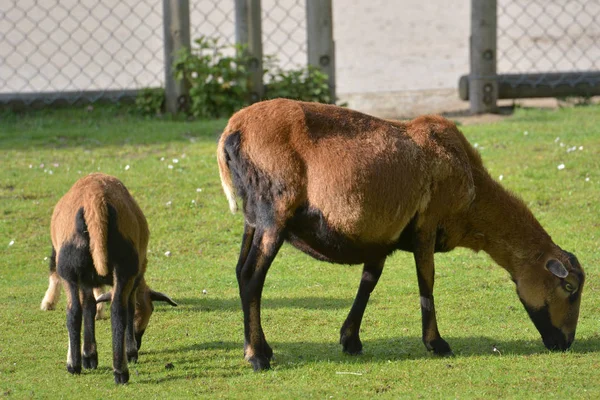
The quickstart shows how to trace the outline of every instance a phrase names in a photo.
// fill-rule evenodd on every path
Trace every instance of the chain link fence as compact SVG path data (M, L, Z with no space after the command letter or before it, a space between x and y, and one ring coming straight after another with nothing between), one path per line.
M575 86L582 83L593 85L600 85L600 1L596 0L498 0L497 19L497 74L507 74L510 86L527 85L532 88L543 84L556 87L560 85Z
M80 101L94 102L99 99L119 100L126 96L133 96L140 88L164 86L163 9L161 0L107 0L100 2L89 0L5 0L0 3L0 104L18 100L27 105L39 101L49 104L60 102L73 103ZM306 64L306 23L305 0L262 0L264 54L276 56L284 69ZM233 44L235 40L235 21L234 0L190 0L191 40L200 36L219 37L221 44Z

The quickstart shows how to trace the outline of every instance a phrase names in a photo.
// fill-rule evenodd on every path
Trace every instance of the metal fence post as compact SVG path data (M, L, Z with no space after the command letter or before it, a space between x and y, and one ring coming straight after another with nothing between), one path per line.
M173 114L186 108L188 103L189 87L184 81L179 82L175 79L173 73L173 65L174 57L181 48L191 48L190 35L190 27L189 0L163 0L164 53L166 111Z
M497 0L471 0L471 26L470 49L470 66L469 89L470 109L472 113L493 112L497 110L498 86L496 77L497 33Z
M248 67L251 74L250 83L251 87L250 102L260 101L264 95L263 74L262 28L261 0L235 0L235 27L236 43L246 46L247 53L250 57Z
M319 67L322 71L328 75L331 100L332 104L336 101L335 68L335 45L333 35L332 0L306 0L306 7L307 29L307 46L308 64Z

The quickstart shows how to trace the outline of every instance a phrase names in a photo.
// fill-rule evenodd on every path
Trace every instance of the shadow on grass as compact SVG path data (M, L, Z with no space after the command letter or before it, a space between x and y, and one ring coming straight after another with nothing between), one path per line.
M306 296L308 297L290 298L263 298L261 304L261 308L272 309L279 309L284 308L317 310L350 309L353 299L349 298L345 299ZM239 298L219 298L200 297L196 298L176 298L175 300L181 309L197 312L232 311L241 311L241 303ZM168 311L168 307L163 310Z
M423 345L420 337L401 337L370 340L363 338L363 354L358 356L350 356L342 353L341 345L336 342L269 342L274 351L276 360L281 357L300 360L323 361L334 361L338 360L355 362L359 363L368 362L404 360L414 360L426 358L441 358L427 351ZM518 355L522 356L552 353L545 348L541 340L498 340L490 337L478 336L476 337L450 337L446 338L454 352L454 356L446 358L449 360L468 357ZM157 351L148 351L148 354L201 352L207 350L242 351L243 339L238 342L226 341L212 341L173 349ZM600 338L585 338L575 341L573 345L566 353L583 354L600 352Z
M475 357L531 356L549 354L540 340L516 340L500 341L490 337L478 336L474 337L446 337L454 352L455 356L442 358L434 355L426 350L419 337L406 337L363 340L363 354L356 356L347 355L342 352L341 345L334 342L269 342L275 352L271 365L275 370L290 370L297 369L309 364L330 363L339 363L340 372L352 368L359 372L362 366L368 367L377 364L428 359L434 360L443 360L448 368L452 368L454 362ZM224 341L213 341L156 352L151 351L147 354L168 354L173 355L178 373L158 379L150 379L139 382L149 384L170 381L200 378L217 375L226 378L243 374L243 367L246 363L243 359L243 340L238 342ZM573 347L566 353L581 354L600 352L600 338L586 338L575 341ZM223 365L215 367L218 371L197 367L206 363L206 353L222 353L218 358L223 360ZM249 364L246 366L249 374L252 370Z

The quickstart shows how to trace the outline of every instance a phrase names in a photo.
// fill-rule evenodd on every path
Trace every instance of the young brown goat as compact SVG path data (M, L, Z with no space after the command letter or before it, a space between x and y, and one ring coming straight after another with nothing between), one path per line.
M217 155L222 184L232 212L236 210L236 195L242 198L245 223L240 254L236 270L244 315L245 357L256 370L269 368L272 350L265 340L260 318L261 295L267 271L284 240L319 260L347 264L364 263L363 274L354 303L341 329L340 340L345 352L358 355L362 349L359 333L361 321L370 295L377 283L388 255L398 249L414 253L421 303L423 341L427 349L441 355L451 355L451 348L438 332L433 294L435 252L447 252L458 246L484 251L509 272L517 287L518 295L549 349L567 350L574 338L585 275L575 256L556 246L524 203L504 189L488 175L478 154L452 122L438 116L423 116L408 122L386 121L335 106L279 99L255 104L233 114L219 141Z
M138 205L122 183L114 177L98 173L94 173L78 180L56 205L51 222L52 254L50 258L50 285L41 307L56 304L59 289L57 274L63 282L67 296L67 327L69 335L67 370L71 373L80 374L82 365L87 369L96 369L98 362L95 335L95 324L96 304L112 299L111 320L113 340L113 368L115 383L127 383L129 379L127 362L136 362L142 338L153 310L152 301L164 301L177 306L168 296L150 289L144 279L147 263L146 254L149 232L146 220ZM95 298L92 290L103 285L113 285L112 291ZM83 357L81 346L81 332L82 318L84 326Z

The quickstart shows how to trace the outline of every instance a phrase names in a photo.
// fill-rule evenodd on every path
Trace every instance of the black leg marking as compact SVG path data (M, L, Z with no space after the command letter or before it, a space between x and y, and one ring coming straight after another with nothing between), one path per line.
M375 288L380 277L385 263L385 257L375 262L364 264L362 276L358 291L351 309L340 331L340 343L342 344L344 352L351 355L356 355L362 353L362 344L359 336L359 332L363 316L369 299L372 292Z
M268 231L256 228L251 247L245 262L238 275L242 307L244 315L245 351L245 358L252 364L254 371L269 369L273 352L266 340L261 326L260 309L262 291L268 270L283 242L283 238L280 232L274 230ZM245 235L244 241L248 240Z
M111 317L113 357L113 368L115 383L127 383L129 378L125 347L125 338L128 314L128 307L129 295L134 282L120 282L118 279L113 289L113 300L111 306Z
M68 301L66 322L69 338L69 345L67 359L67 371L72 374L80 374L82 366L81 349L81 335L82 313L82 307L80 303L78 285L75 283L67 281L67 285L69 298Z
M137 363L138 359L138 348L139 348L134 335L134 319L135 307L136 291L137 290L133 289L129 297L128 304L128 308L126 334L126 340L127 358L128 362Z
M417 239L414 251L414 257L416 266L421 304L422 322L422 339L427 349L438 355L445 356L451 356L452 352L447 342L441 338L438 329L435 310L433 293L435 268L434 267L434 250L436 241L435 235L425 234L421 232L417 232Z
M238 285L241 292L241 276L242 270L247 259L251 248L255 231L255 228L251 226L246 222L244 225L244 231L243 233L241 247L237 265L236 268L236 276L238 281Z
M83 301L83 314L84 332L83 355L82 361L84 369L96 369L98 364L97 346L95 336L95 326L96 304L92 289L86 287L81 290Z

